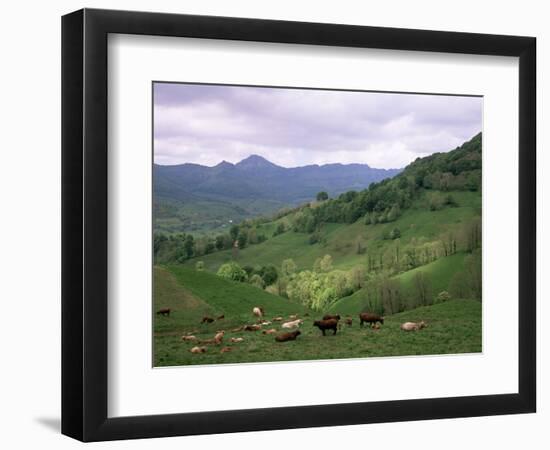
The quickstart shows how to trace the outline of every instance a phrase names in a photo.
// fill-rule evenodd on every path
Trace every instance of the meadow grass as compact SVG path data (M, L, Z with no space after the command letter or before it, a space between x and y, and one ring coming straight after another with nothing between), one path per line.
M374 330L369 327L359 327L358 318L354 317L352 327L345 326L334 336L330 330L325 337L313 324L314 319L320 318L321 313L305 318L300 330L302 334L294 341L283 343L276 342L273 335L263 335L260 331L252 332L226 332L223 345L208 345L206 354L192 354L189 350L197 344L193 342L182 342L180 334L166 334L155 336L155 366L167 366L287 361L341 359L392 356L452 354L481 352L481 303L473 300L453 300L446 302L386 317L384 325L378 330ZM428 323L428 327L417 332L403 332L399 327L402 322L423 320ZM205 327L195 334L200 339L211 338L221 325L217 323L211 325L209 330ZM244 343L229 343L230 337L244 337ZM225 346L232 347L232 352L220 354L220 349ZM273 325L280 332L280 325ZM272 325L263 328L269 329Z
M442 291L447 290L454 275L464 269L464 262L469 253L463 252L458 253L445 257L439 259L431 263L408 271L398 275L394 278L401 283L403 295L410 295L414 290L414 279L417 274L421 272L427 274L429 277L432 292L434 297Z
M168 317L156 315L154 323L154 366L171 366L205 364L359 358L382 356L418 355L481 352L481 303L473 300L454 300L389 316L380 330L359 327L357 315L353 315L353 326L345 326L334 337L330 331L324 338L318 329L313 326L313 321L322 317L323 313L310 311L303 306L265 292L250 285L228 281L206 272L200 272L181 266L155 267L155 310L170 306L173 310ZM228 331L239 326L257 322L251 311L256 304L265 307L267 320L275 316L283 316L287 319L290 314L297 314L305 321L300 328L301 334L296 341L284 343L275 342L273 335L264 335L260 332L234 332ZM181 341L181 336L191 332L200 339L212 338L219 329L227 330L223 345L209 345L206 354L192 354L188 351L197 343ZM428 321L428 327L418 332L405 333L398 326L404 321ZM210 324L199 324L203 314L219 315L224 314L225 318ZM244 337L244 343L233 344L228 341L232 337ZM219 353L222 346L233 347L230 353ZM275 328L280 332L280 323L273 323L263 329Z

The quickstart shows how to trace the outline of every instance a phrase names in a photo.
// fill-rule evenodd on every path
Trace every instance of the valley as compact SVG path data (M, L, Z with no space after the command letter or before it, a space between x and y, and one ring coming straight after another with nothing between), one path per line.
M199 211L191 231L186 231L168 214L155 216L154 254L155 262L155 309L171 308L170 316L155 315L155 365L175 365L341 358L481 352L481 133L454 150L417 159L402 170L383 174L375 182L365 175L365 167L355 167L357 178L346 175L341 180L301 176L302 186L290 183L280 168L259 157L252 157L236 165L222 163L214 168L225 175L211 180L201 168L193 167L192 182L175 180L182 175L175 167L172 174L156 179L163 186L155 191L164 208L176 202L171 214L193 217L192 209ZM297 341L281 344L261 332L229 332L256 321L251 310L258 305L265 309L267 318L296 316L303 319ZM225 343L231 337L243 337L244 341L222 355L215 345L205 353L196 355L189 352L192 343L182 343L181 336L193 332L198 340L211 338L220 329L226 330ZM327 313L348 317L355 322L350 326L343 325L335 336L322 337L312 323ZM358 314L366 311L384 316L384 323L378 330L358 327ZM429 326L417 332L405 333L398 326L405 321L425 321ZM236 176L239 170L263 173L262 178ZM203 316L222 317L220 322L201 324ZM170 219L175 231L167 231ZM218 218L206 217L215 210ZM284 184L288 189L275 189Z

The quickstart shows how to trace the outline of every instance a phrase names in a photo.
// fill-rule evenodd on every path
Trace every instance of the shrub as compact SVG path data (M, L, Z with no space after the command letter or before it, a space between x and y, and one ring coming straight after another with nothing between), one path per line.
M277 279L278 277L278 273L276 268L272 265L267 265L269 266L265 266L260 269L259 274L262 278L266 286L272 285Z
M273 237L275 237L286 232L286 228L284 223L280 221L273 233Z
M320 238L320 237L319 233L315 232L310 235L308 239L308 243L311 245L313 245L319 242Z
M430 211L436 211L442 209L445 204L445 199L439 194L435 193L431 195L430 196L428 202Z
M327 192L324 191L320 191L316 196L316 200L319 201L323 201L328 200L328 196Z
M297 266L293 260L294 259L288 258L290 259L285 259L282 263L281 268L282 276L291 277L296 272L297 268Z
M264 282L261 276L257 274L255 274L251 276L249 280L249 283L261 289L265 288L264 287Z
M391 240L393 240L397 239L401 237L401 233L399 228L396 227L391 231L389 236Z
M247 273L235 262L229 262L222 265L218 270L217 275L223 278L235 281L241 282L246 281L247 277Z

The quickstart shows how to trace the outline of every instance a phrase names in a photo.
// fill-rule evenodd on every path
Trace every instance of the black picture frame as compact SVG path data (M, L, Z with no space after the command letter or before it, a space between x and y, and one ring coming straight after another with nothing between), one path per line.
M448 32L235 18L84 9L62 17L62 433L83 441L93 441L328 426L536 412L536 38L528 37ZM519 328L519 380L518 393L461 397L321 405L109 418L107 414L108 385L107 374L107 249L107 37L109 33L251 41L487 55L515 56L519 58L519 282L517 323Z

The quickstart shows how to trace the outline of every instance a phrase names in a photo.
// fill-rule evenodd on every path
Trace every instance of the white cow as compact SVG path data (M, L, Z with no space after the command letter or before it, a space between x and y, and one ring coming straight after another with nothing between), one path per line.
M299 319L292 321L283 323L282 326L282 328L289 329L293 328L298 327L303 323L303 320Z
M417 323L413 322L408 322L401 324L400 328L404 331L417 331L421 329L426 327L428 325L423 321Z

